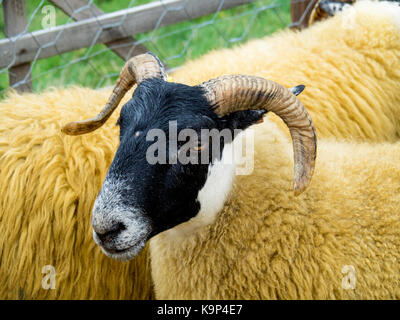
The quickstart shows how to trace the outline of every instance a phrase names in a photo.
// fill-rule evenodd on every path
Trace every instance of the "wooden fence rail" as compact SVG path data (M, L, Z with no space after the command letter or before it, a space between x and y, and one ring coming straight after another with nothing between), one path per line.
M24 30L26 26L25 0L3 0L3 6L4 16L9 20L14 19L17 15L20 27L13 29L9 27L6 32L8 38L0 40L0 69L8 68L10 76L10 86L21 84L15 88L20 91L33 90L30 81L26 82L27 73L30 77L30 63L36 60L54 56L63 53L91 46L100 43L106 44L120 57L126 60L131 56L144 52L146 48L142 45L138 44L132 36L139 33L150 31L156 28L192 19L252 2L256 0L164 0L106 14L93 5L91 1L83 0L49 0L56 6L73 18L76 22L43 30L36 31L15 37ZM17 2L20 6L14 6ZM77 11L78 7L83 9Z
M0 40L0 69L8 68L10 86L14 87L19 91L32 91L31 70L31 62L56 55L102 43L109 47L113 52L125 61L131 57L147 51L145 46L137 42L133 35L153 30L156 28L192 19L252 2L257 0L164 0L106 14L89 0L47 0L77 22L29 33L26 32L27 23L25 5L25 0L2 0L5 23L5 33L8 38ZM291 12L292 22L291 27L298 28L306 27L309 15L314 4L318 0L291 0Z
M52 3L66 14L71 17L76 21L84 20L90 18L94 17L98 17L104 14L104 12L98 8L89 0L75 0L71 2L63 0L48 0ZM140 44L133 45L137 40L132 37L126 37L128 38L123 38L109 42L103 43L113 51L121 58L126 61L133 56L143 53L148 51L144 45Z

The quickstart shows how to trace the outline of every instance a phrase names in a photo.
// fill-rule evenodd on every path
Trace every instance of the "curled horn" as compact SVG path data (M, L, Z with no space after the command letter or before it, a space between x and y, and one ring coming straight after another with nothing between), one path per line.
M151 78L160 78L166 81L166 78L163 66L161 62L156 56L151 53L146 53L133 57L127 61L121 72L111 95L106 105L100 113L95 117L87 120L71 122L62 127L61 131L69 135L78 135L88 133L97 129L103 125L111 115L113 111L117 108L119 103L125 94L135 83L140 84L143 80Z
M291 90L286 88L275 82L258 77L243 75L233 75L231 76L224 76L204 82L200 85L203 89L207 99L216 113L220 116L226 115L236 111L250 109L263 109L273 112L281 118L289 128L293 142L294 156L294 193L297 195L304 191L309 184L314 170L316 155L316 146L317 140L315 130L311 118L303 105L295 95L299 90Z

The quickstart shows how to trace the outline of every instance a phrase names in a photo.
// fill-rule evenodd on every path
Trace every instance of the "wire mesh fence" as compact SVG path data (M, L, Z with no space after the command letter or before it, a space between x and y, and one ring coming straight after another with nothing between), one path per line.
M211 50L236 45L250 39L263 37L291 24L290 0L251 0L247 1L217 0L163 0L159 1L143 0L69 0L62 1L30 0L0 0L3 9L0 15L0 95L9 87L19 88L24 86L36 92L52 86L64 86L74 84L96 88L113 84L126 59L135 54L148 50L157 54L170 70L178 67L187 60L195 58ZM293 2L309 4L310 0L297 0ZM7 17L7 10L16 14L15 19L10 13ZM16 79L22 68L23 75ZM23 25L19 20L22 15Z

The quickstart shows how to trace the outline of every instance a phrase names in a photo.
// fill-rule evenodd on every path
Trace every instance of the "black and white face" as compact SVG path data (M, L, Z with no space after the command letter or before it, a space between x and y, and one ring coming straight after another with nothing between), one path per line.
M152 236L185 222L198 215L201 209L216 201L224 201L223 197L218 197L218 190L229 188L229 181L224 184L219 177L226 177L224 166L220 164L224 151L232 141L220 138L214 139L202 132L229 131L233 138L236 131L245 129L262 118L266 111L249 110L236 112L221 118L213 112L200 87L190 87L182 84L170 83L153 78L142 82L136 90L132 99L123 106L118 123L120 127L120 144L93 208L92 224L95 242L100 245L104 253L111 257L122 261L131 259L137 255ZM197 139L181 133L188 129L196 134ZM166 134L163 144L160 137L154 138L153 132Z

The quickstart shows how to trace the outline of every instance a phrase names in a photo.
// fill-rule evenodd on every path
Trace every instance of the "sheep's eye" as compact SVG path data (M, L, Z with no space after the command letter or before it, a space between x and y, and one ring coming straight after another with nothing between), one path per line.
M201 151L202 150L206 147L206 143L202 143L200 142L196 145L191 147L191 149L197 152Z

